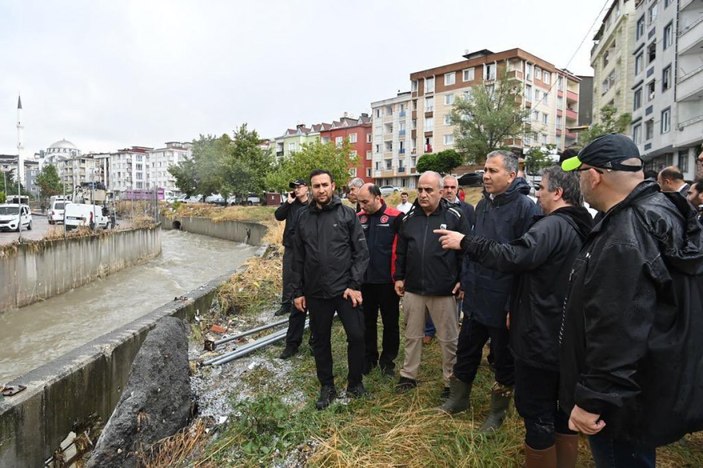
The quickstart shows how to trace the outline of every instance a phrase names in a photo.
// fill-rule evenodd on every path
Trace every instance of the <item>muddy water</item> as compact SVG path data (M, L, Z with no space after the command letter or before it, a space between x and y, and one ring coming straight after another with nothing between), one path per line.
M146 264L130 268L48 300L25 307L0 313L0 383L6 382L56 358L75 348L140 317L180 295L190 291L222 274L235 269L256 251L256 247L178 231L162 231L162 255Z

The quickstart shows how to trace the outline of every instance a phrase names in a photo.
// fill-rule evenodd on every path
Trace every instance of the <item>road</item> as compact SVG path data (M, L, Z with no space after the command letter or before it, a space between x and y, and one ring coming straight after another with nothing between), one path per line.
M22 230L21 235L23 240L42 240L48 232L52 230L62 233L64 228L63 224L53 225L49 225L47 217L43 215L32 213L32 230L30 231ZM17 241L20 233L2 231L4 232L0 232L0 245L5 245ZM127 227L130 225L130 221L126 220L118 220L118 229Z

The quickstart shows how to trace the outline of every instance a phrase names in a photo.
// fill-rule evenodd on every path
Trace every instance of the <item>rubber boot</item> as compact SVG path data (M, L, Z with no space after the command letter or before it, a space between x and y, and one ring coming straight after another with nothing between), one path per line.
M470 397L472 386L472 384L466 383L453 376L449 379L449 385L450 393L448 398L439 409L449 414L454 414L470 409Z
M557 468L557 450L555 445L553 445L547 449L539 450L532 449L529 445L525 444L524 446L525 456L525 468Z
M487 419L480 428L480 431L485 433L495 431L500 428L506 416L507 412L513 393L513 386L504 386L496 382L492 387L491 396L491 410Z
M578 456L578 434L565 434L555 433L555 442L557 457L557 468L575 468Z

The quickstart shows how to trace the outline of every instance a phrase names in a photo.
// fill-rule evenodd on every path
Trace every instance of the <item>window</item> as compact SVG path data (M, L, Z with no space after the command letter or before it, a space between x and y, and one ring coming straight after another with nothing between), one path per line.
M534 69L534 73L536 81L537 80L542 80L542 71L539 67L535 66Z
M350 177L357 177L357 168L354 167L349 169L349 173Z
M548 105L549 101L548 94L548 92L544 91L542 97L542 102L544 105Z
M339 136L335 138L335 143L337 147L341 147L343 144L343 137L341 136Z
M549 72L545 71L543 73L543 82L548 85L551 84L551 75Z
M475 70L473 67L468 69L463 70L463 80L464 82L473 81L475 78Z
M533 65L531 64L526 64L526 80L528 81L532 81L532 77Z
M377 108L375 114L376 118L380 118L381 116L381 109L379 108Z
M564 81L563 76L559 75L557 79L557 89L563 91L564 87Z
M527 101L531 101L532 99L532 86L530 85L526 85L525 96Z
M660 130L662 134L667 133L670 131L671 125L671 109L669 108L665 108L661 113L661 128Z
M432 78L425 78L425 92L428 93L434 92L434 77L430 77Z
M495 80L496 78L496 68L495 64L486 64L485 67L485 72L484 79L489 80Z
M665 50L673 44L673 22L671 22L665 26L663 36L663 49Z
M444 85L447 86L453 85L455 84L456 74L453 72L449 73L444 74Z
M357 143L357 133L353 133L349 134L349 139L350 143Z
M358 156L358 152L356 150L352 150L350 151L350 155L352 158L356 158Z
M663 69L662 76L662 92L666 91L671 88L671 64Z
M650 102L654 100L655 94L655 80L650 81L646 86L647 92L647 101Z
M424 127L424 131L432 131L433 129L433 118L431 117L427 117L429 118L425 118Z
M649 140L653 138L653 132L654 124L653 120L649 119L645 124L645 140Z
M649 65L653 63L655 61L656 57L656 44L657 43L653 42L648 46L647 50L648 56L648 60L647 64Z
M557 116L556 119L556 127L559 129L563 128L563 119L561 116Z
M371 133L369 133L365 136L367 136L366 141L366 143L372 143L372 137Z
M678 152L678 168L684 173L688 171L689 164L688 152L687 150L683 150Z
M634 91L633 108L633 110L636 110L640 108L642 104L642 88L640 87Z
M376 144L375 147L375 151L376 153L380 153L381 151L381 146L380 144Z
M372 173L370 172L372 172L371 168L367 168L366 171L366 177L368 178L372 177Z
M537 89L535 89L534 92L534 99L535 101L539 101L540 99L540 91Z
M447 105L452 105L454 102L454 94L444 95L444 104Z
M641 52L636 56L635 61L635 75L637 75L642 72L644 63L643 52Z
M539 115L540 115L539 111L536 110L532 112L532 120L535 121L539 121Z
M642 128L641 129L641 124L636 124L638 125L633 126L633 130L632 137L634 143L640 145L642 136L641 132Z
M636 39L639 40L645 33L645 19L644 15L638 19L636 26Z
M444 136L444 145L453 145L454 143L454 138L453 134L447 134L445 135Z
M292 142L288 144L288 148L289 152L293 152L296 151L296 143L294 142Z
M664 8L667 8L672 2L672 0L664 0Z
M655 21L658 14L658 2L654 1L648 8L648 25L653 23Z
M413 92L417 92L418 90L418 80L413 80L411 84L411 91Z
M548 115L546 113L542 113L542 123L545 125L549 124L548 123Z
M426 97L425 100L425 112L433 112L433 106L434 98L432 97Z
M378 160L375 164L375 169L376 171L380 171L381 169L381 162L379 161Z
M452 125L451 119L451 115L449 114L448 114L444 116L444 125Z

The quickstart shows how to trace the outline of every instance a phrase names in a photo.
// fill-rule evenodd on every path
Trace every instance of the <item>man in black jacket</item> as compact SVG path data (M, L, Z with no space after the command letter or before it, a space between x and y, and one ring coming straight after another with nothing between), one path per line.
M315 407L325 409L336 397L337 392L334 384L331 339L332 320L336 311L342 322L347 336L348 370L348 381L347 394L356 398L366 394L362 381L364 358L364 320L360 287L369 261L369 256L362 227L353 209L343 205L338 197L334 195L335 185L331 174L324 170L314 170L310 177L314 202L300 212L294 239L294 261L293 265L294 305L300 313L310 310L310 325L313 338L312 345L321 391Z
M598 466L655 466L655 446L675 441L687 432L700 430L703 420L703 401L701 375L702 348L700 342L703 329L700 312L703 299L703 237L692 206L676 193L661 193L655 181L643 180L642 165L637 146L625 135L609 134L593 140L575 157L563 162L562 168L579 172L581 190L587 203L605 214L586 240L570 274L570 282L561 332L561 379L560 404L570 415L569 424L572 429L588 435L594 460Z
M435 230L444 249L462 249L470 260L497 271L518 274L516 287L511 297L510 342L515 361L515 401L518 412L524 419L526 431L525 443L526 467L575 467L579 437L568 430L568 416L558 408L559 375L558 351L559 347L558 339L563 304L567 291L569 272L584 240L592 228L592 218L582 204L578 178L575 174L565 172L557 165L544 170L536 196L539 204L546 216L542 217L520 238L508 243L501 243L491 239L444 230ZM451 396L441 409L451 414L468 409L469 386L453 377L450 382Z
M296 179L288 185L294 191L288 193L287 200L277 208L274 214L276 220L286 222L283 237L284 253L282 261L282 292L281 307L275 312L275 316L289 314L289 321L285 348L279 358L288 359L297 353L303 338L306 314L302 314L292 308L293 294L292 274L293 252L293 238L299 213L309 202L308 186L304 179Z
M448 394L448 383L455 356L458 327L457 307L454 295L460 292L459 281L463 254L445 251L437 242L438 236L432 233L433 229L448 229L466 232L468 227L467 222L460 210L450 207L442 197L443 181L438 172L426 171L420 176L417 189L418 193L414 208L402 218L398 236L395 281L395 292L403 298L403 308L405 316L405 357L396 389L400 391L409 390L417 386L417 376L420 364L426 312L430 315L437 329L437 335L442 353L442 363L446 394Z
M464 315L458 341L456 363L453 370L453 376L464 385L469 393L479 367L484 346L490 337L490 352L493 357L495 381L491 394L491 413L480 429L485 432L498 429L502 424L511 400L514 381L514 362L508 347L509 337L506 321L515 274L494 270L476 262L467 262L462 273L462 287L465 295L462 306ZM510 242L522 236L533 223L540 210L535 203L527 197L529 187L524 178L517 177L518 163L517 158L512 152L499 150L487 154L484 176L484 196L476 205L476 220L472 234L502 243Z

